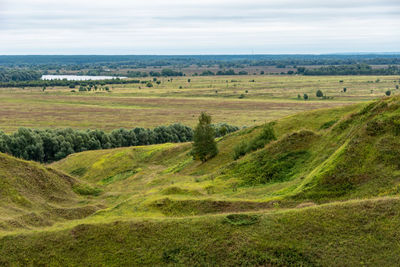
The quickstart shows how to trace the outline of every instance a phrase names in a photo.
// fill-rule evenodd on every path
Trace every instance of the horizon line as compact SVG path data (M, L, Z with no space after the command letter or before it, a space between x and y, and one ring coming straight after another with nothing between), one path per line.
M372 52L344 52L322 53L253 53L255 54L247 53L225 53L227 54L219 53L207 53L201 54L203 53L183 54L156 54L158 53L150 54L97 54L99 53L91 54L80 54L82 53L74 54L54 54L50 53L38 54L0 54L1 57L8 56L263 56L286 55L344 55L395 55L399 54L400 56L400 51L396 52L395 51L391 52L376 52L378 51Z

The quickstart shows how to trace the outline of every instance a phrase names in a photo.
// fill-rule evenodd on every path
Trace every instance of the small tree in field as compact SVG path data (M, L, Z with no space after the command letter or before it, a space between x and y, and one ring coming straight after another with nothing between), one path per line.
M303 96L304 100L308 100L308 98L309 98L307 94L304 94Z
M390 96L391 94L391 92L392 91L388 90L385 92L386 96Z
M321 90L317 90L316 95L318 97L323 97L323 92Z
M211 125L211 116L203 112L202 112L199 118L199 122L194 131L193 144L193 148L192 152L195 159L198 159L204 162L213 157L217 155L218 153L217 145L215 141L215 131Z

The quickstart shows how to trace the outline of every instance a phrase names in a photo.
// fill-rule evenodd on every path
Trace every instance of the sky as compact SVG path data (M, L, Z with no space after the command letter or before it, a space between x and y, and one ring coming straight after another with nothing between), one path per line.
M0 55L27 54L155 54L287 54L361 52L400 52L400 0L214 0L56 0L0 0Z

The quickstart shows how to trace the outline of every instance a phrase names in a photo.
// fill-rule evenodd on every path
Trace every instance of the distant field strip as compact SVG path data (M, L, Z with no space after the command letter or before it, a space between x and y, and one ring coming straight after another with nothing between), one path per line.
M0 129L6 132L12 132L22 126L36 128L51 127L94 128L106 130L110 130L121 127L129 128L136 127L154 127L160 125L166 125L177 122L193 126L200 112L205 111L209 112L213 117L214 122L224 122L241 126L248 126L260 123L301 111L335 106L345 104L341 102L317 102L269 100L251 100L191 98L124 98L120 97L110 98L81 96L76 97L45 95L40 96L32 95L24 95L24 104L17 97L15 103L8 101L3 102L3 98L0 99Z
M394 88L399 84L400 77L396 76L309 76L243 76L160 78L161 83L149 88L142 84L110 85L111 93L103 92L71 92L70 88L61 87L47 88L43 93L42 88L19 89L15 88L5 88L0 90L0 129L6 132L12 132L21 127L41 128L52 127L68 127L84 129L95 128L109 131L116 128L151 127L179 122L193 127L200 112L207 111L212 115L215 123L222 122L240 126L251 126L306 110L332 107L371 100L384 96L386 90L391 90L394 95L400 90ZM329 99L324 100L315 96L316 90L321 90ZM309 95L309 101L302 100L304 93Z

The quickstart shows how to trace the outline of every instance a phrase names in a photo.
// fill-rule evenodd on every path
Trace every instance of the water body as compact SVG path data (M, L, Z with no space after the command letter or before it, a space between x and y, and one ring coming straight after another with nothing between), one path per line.
M44 75L40 78L43 80L61 80L65 79L71 81L76 81L95 80L106 80L119 78L122 79L127 78L125 77L105 76L90 76L70 75Z

